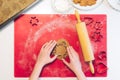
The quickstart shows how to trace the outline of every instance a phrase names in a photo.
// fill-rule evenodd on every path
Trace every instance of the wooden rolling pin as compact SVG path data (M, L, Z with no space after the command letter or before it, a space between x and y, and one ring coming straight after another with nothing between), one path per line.
M79 14L77 10L76 9L75 13L77 20L78 21L76 25L76 28L79 39L79 41L81 45L82 50L85 62L88 62L90 67L90 69L93 75L94 73L94 69L92 61L94 60L94 56L92 48L88 34L86 27L86 26L85 22L81 22Z

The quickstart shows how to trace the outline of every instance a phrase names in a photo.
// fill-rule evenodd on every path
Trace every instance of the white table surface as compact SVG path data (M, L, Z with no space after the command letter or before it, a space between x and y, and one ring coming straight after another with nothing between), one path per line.
M104 2L100 6L93 10L89 11L78 11L82 14L106 14L107 16L107 48L108 66L108 76L105 78L87 78L87 80L120 80L120 62L119 64L120 58L120 46L119 48L120 42L120 35L119 37L120 31L120 12L118 12L112 9L108 4L106 0L104 0ZM14 26L13 21L8 24L2 29L0 31L0 80L28 80L28 78L24 78L20 79L18 78L14 78ZM57 13L51 8L51 0L43 0L43 1L39 3L35 6L26 12L24 13L29 14L53 14ZM60 78L54 79L49 78L47 79L40 79L43 80L78 80L76 79L72 79L66 78L68 79ZM74 9L73 9L68 13L74 13Z

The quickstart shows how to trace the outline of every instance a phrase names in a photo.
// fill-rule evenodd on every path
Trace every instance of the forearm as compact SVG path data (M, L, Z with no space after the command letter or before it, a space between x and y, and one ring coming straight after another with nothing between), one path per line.
M44 65L41 64L37 62L35 65L35 66L31 75L29 79L30 80L38 80L40 74Z
M79 70L75 72L76 76L77 76L78 80L86 80L86 78L83 72L81 71L83 70Z

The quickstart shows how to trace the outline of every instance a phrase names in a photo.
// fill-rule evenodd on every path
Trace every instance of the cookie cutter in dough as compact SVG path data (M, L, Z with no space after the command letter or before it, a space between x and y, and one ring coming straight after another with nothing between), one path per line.
M56 57L59 59L60 59L64 58L68 55L67 50L68 45L69 47L69 42L68 44L67 40L63 39L59 39L57 42L57 43L53 51L53 54L58 56Z

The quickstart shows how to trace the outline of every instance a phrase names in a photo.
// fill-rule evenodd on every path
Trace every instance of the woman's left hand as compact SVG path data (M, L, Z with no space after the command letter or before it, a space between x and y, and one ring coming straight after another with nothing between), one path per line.
M38 57L37 62L44 66L45 65L54 61L57 57L57 55L55 55L55 56L51 58L50 55L57 42L55 40L51 40L51 41L45 43L42 47L39 53Z

